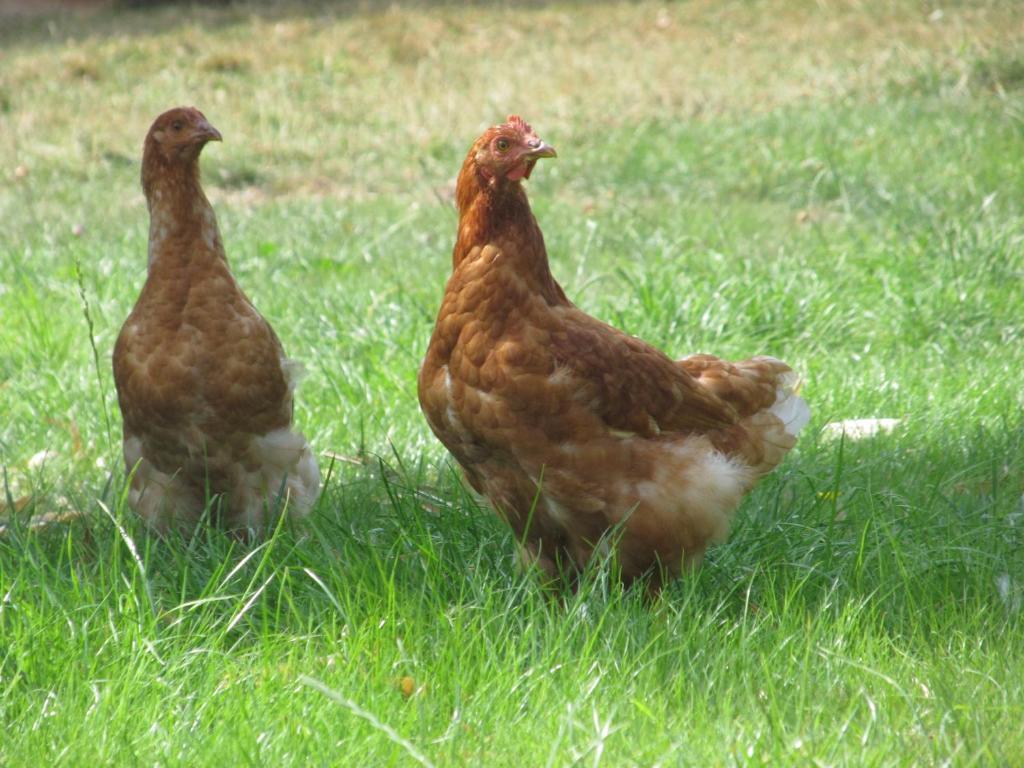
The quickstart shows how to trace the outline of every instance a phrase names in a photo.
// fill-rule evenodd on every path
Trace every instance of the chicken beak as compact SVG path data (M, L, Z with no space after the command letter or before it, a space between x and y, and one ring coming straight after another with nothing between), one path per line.
M541 140L538 140L539 144L535 147L532 147L528 152L524 153L524 157L534 160L541 158L549 158L558 157L555 149Z
M202 120L196 127L195 136L196 139L204 142L211 141L222 141L222 137L219 131L206 120Z

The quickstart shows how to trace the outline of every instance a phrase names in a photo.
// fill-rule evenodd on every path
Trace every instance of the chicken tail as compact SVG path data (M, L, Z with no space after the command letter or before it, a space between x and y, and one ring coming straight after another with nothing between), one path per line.
M742 418L739 423L747 435L741 450L758 476L763 476L775 468L795 444L797 435L810 420L810 410L806 402L797 393L800 382L799 376L787 366L774 358L760 357L734 364L746 375L761 375L763 383L770 381L774 386L774 401L769 405Z
M789 369L777 378L777 392L775 402L768 410L782 421L786 433L794 437L806 426L810 419L811 414L809 406L798 394L801 382L797 373Z
M709 355L695 355L678 361L679 365L702 384L735 408L740 417L736 426L714 432L710 437L718 449L726 454L740 458L753 469L756 477L763 476L780 463L786 454L795 444L797 435L810 419L810 410L807 403L797 394L801 379L788 365L772 357L761 356L735 362L728 362Z

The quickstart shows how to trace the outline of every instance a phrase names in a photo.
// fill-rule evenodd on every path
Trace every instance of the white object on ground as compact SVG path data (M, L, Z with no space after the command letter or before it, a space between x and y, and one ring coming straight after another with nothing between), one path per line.
M866 419L853 419L834 422L825 425L822 431L825 436L838 438L844 435L849 439L856 440L892 432L903 420L895 418L868 418Z

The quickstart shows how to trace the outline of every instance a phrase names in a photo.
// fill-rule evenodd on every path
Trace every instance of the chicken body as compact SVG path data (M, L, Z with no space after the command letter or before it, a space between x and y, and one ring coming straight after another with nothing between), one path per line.
M791 391L798 378L786 364L765 356L732 364L704 354L674 362L658 350L585 314L570 302L550 272L544 241L521 185L538 158L554 154L521 119L512 117L506 124L490 129L472 146L458 179L459 233L453 256L453 267L419 379L419 401L432 429L460 464L470 485L488 498L513 529L525 558L554 578L577 572L597 553L614 546L626 582L651 571L655 589L662 572L673 574L700 561L708 545L727 537L730 517L746 491L781 461L810 415L806 404Z
M131 479L128 503L158 531L190 528L200 519L209 498L221 494L219 517L225 528L238 531L263 529L280 493L291 515L305 515L315 501L320 485L319 469L305 437L291 429L296 365L287 360L276 334L243 293L230 272L213 210L200 187L198 157L204 143L221 137L196 109L176 109L159 116L147 136L143 161L143 186L150 212L149 263L146 283L116 342L113 357L114 374L123 421L125 463Z

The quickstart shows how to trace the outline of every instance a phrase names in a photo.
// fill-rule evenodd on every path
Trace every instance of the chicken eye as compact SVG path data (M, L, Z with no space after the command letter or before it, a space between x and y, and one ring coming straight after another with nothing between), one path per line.
M495 145L498 151L503 152L507 151L512 143L508 139L504 138L499 138Z

